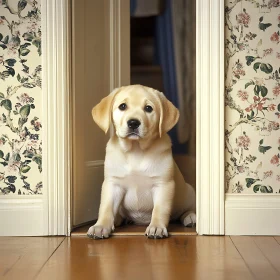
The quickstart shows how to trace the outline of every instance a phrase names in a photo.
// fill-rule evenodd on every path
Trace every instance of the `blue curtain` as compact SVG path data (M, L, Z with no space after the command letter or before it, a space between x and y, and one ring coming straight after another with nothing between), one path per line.
M155 54L154 63L161 66L162 71L163 75L164 93L167 98L178 108L178 91L177 86L176 71L175 56L173 35L172 22L172 13L171 0L165 0L165 6L164 13L156 17L155 44ZM179 143L177 135L176 126L169 132L173 145L173 153L178 154L187 153L187 147L186 143ZM130 10L132 17L137 7L137 0L130 0Z
M156 56L155 59L156 63L160 65L163 73L164 93L169 100L178 108L178 101L176 72L175 57L174 45L172 23L172 13L171 0L166 0L164 13L156 18L156 40L155 52ZM173 153L178 153L178 154L187 152L187 147L186 143L180 144L177 137L176 125L170 132L169 134L172 140L173 146Z

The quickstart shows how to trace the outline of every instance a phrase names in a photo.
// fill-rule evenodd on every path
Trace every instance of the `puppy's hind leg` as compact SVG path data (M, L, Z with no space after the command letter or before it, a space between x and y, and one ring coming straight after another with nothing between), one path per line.
M180 218L181 223L186 227L195 227L196 225L196 215L194 211L188 211L184 213Z
M183 225L187 227L195 227L196 223L196 196L194 188L190 185L191 184L186 183L187 191L187 198L185 212L181 215L180 220Z

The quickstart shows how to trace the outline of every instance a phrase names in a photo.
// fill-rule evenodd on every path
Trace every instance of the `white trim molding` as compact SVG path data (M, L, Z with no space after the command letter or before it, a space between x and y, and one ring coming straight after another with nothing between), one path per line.
M280 216L280 194L247 194L226 194L225 207L225 235L280 235L280 224L277 218L274 218Z
M224 0L196 0L196 7L196 76L197 130L197 150L196 154L197 158L197 230L198 234L220 235L224 235Z
M66 0L42 0L42 50L43 58L42 65L43 75L43 148L43 176L44 194L46 198L44 207L45 235L65 235L69 233L69 201L71 177L71 137L70 125L71 121L70 114L70 78L70 38L70 1Z
M110 91L118 87L128 85L130 84L130 13L130 0L110 0Z
M0 199L0 236L34 236L43 235L45 226L43 217L44 207L44 200L43 196L39 195L32 195L28 196L19 196L10 198L4 197Z
M116 88L130 84L130 0L109 0L110 18L110 35L109 39L110 49L110 92ZM111 124L110 129L110 136L114 135L114 130Z

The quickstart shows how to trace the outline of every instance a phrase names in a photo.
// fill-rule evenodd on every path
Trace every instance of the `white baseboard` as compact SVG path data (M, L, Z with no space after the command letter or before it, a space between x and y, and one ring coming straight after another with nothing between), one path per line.
M0 198L0 236L37 236L44 235L44 229L43 202L44 204L43 197L37 197L6 198L7 197Z
M280 214L280 194L267 194L259 195L255 194L251 195L233 194L226 194L225 205L225 235L280 235L280 224L279 220Z

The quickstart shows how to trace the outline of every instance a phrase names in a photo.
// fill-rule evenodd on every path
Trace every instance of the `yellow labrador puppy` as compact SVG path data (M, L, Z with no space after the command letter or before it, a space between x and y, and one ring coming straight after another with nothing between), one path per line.
M105 163L105 178L102 188L101 201L98 220L88 231L88 236L96 239L109 237L115 226L119 226L124 218L140 225L148 225L145 234L150 238L162 238L168 236L167 227L170 220L180 219L185 226L191 226L196 223L195 206L195 192L191 185L185 183L182 175L172 157L171 141L167 133L177 122L179 117L179 110L159 91L139 85L131 85L116 89L93 108L92 113L94 121L106 134L112 121L115 132L107 144Z

